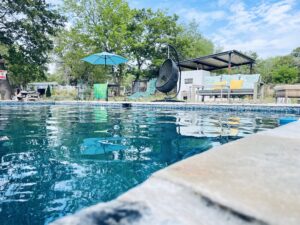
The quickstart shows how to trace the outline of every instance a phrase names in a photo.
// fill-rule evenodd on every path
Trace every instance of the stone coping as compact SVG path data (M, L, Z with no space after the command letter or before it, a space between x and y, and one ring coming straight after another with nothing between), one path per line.
M7 101L0 101L0 106L4 105L10 106L35 105L39 106L46 105L61 105L70 106L74 105L83 106L95 106L118 107L124 107L125 105L137 108L158 108L167 109L190 110L204 110L227 111L241 111L264 112L274 112L283 113L300 114L300 104L259 104L224 103L197 103L175 102L134 102L122 101L116 102L94 101L45 101L29 102Z
M127 192L111 202L103 203L84 209L73 215L62 218L54 222L53 225L75 225L83 224L87 225L106 224L187 224L217 225L255 224L264 225L270 224L279 225L300 225L300 219L300 125L300 120L272 130L250 135L246 137L215 148L172 165L153 174L148 180Z

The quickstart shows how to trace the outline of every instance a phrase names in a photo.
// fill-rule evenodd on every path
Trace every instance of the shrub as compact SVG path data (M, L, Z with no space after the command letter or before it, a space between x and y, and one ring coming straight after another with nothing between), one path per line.
M49 84L46 91L46 97L49 97L47 98L51 97L51 92Z

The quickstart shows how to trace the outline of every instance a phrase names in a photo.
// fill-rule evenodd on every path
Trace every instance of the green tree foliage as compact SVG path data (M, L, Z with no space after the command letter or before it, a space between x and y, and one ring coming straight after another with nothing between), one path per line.
M197 21L193 21L187 25L183 25L181 28L181 32L178 34L175 45L177 46L182 58L186 59L190 58L194 58L210 54L212 54L214 50L214 46L212 42L209 40L203 37L201 33L199 31L199 24L195 22Z
M78 80L91 81L91 83L96 80L104 80L111 71L111 67L106 68L99 66L92 66L85 62L81 62L80 59L87 55L101 51L112 52L127 57L126 50L127 47L126 40L129 22L132 18L132 14L127 2L120 0L100 0L96 1L92 0L83 0L78 2L77 0L64 0L64 9L72 20L73 26L69 31L65 31L60 38L56 51L63 63L63 69L69 71L70 76L77 82ZM115 68L113 75L113 80L116 84L122 82L123 69L122 65Z
M0 6L0 45L6 50L0 52L6 60L10 72L11 78L16 84L25 84L30 81L35 80L39 78L44 77L46 68L45 65L47 62L48 56L47 52L53 48L51 37L57 33L58 28L62 26L65 19L56 12L45 0L26 1L22 0L2 0Z
M287 56L277 57L274 58L274 64L272 72L272 82L275 83L287 83L289 84L297 82L298 78L298 74L299 72L295 64L295 61L293 57L294 56L288 55Z
M283 83L290 84L295 83L299 81L300 69L297 65L295 57L291 53L290 55L274 57L263 60L259 60L257 68L258 74L259 72L262 76L263 80L265 83L280 83L285 84Z
M147 75L152 78L153 74L153 70L156 70L166 56L166 52L163 46L166 43L172 44L174 43L179 32L181 32L181 28L177 24L178 17L176 15L170 16L166 15L164 12L159 10L155 12L150 9L143 9L139 10L135 9L132 11L134 16L129 25L129 31L127 37L128 52L131 59L136 63L136 67L133 67L131 71L136 76L137 80L141 75ZM146 70L143 68L147 68Z
M276 68L273 72L273 76L272 79L273 83L279 83L290 84L295 83L298 79L298 71L296 67L290 67L287 65L281 65L277 67Z
M65 74L67 73L69 78L76 80L80 79L93 83L96 79L101 80L107 80L111 74L113 74L113 82L120 84L124 79L124 74L129 74L134 75L137 79L141 77L155 77L162 62L167 56L167 51L163 44L168 43L173 45L182 53L182 58L193 57L213 52L213 44L201 36L196 23L186 26L178 25L178 16L174 15L167 15L167 13L159 10L155 11L148 9L131 9L126 1L122 0L64 0L64 9L72 22L72 28L63 32L57 40L56 54L58 55L60 64L60 73ZM114 67L114 72L109 74L109 70L104 70L102 66L92 66L87 63L79 61L82 57L94 53L103 51L112 52L121 55L130 59L130 66L122 65Z
M55 42L55 53L58 59L57 63L59 69L53 77L59 77L58 81L63 84L71 84L76 85L78 82L85 81L85 83L92 83L92 81L101 82L105 81L106 76L105 75L104 67L98 66L94 66L80 60L88 54L84 50L90 48L89 44L83 41L83 37L77 30L73 28L72 30L61 32Z
M49 97L47 98L51 97L51 89L49 85L48 84L46 91L46 97Z
M299 78L298 82L300 82L300 47L299 47L295 49L291 52L291 55L294 61L295 66L298 68L299 72Z
M292 52L291 55L296 58L300 58L300 47L295 48Z
M256 67L256 73L257 73L261 74L262 80L265 83L272 83L272 76L274 64L274 62L273 58L267 58L269 59L261 60L263 59L258 59L256 62L255 69Z

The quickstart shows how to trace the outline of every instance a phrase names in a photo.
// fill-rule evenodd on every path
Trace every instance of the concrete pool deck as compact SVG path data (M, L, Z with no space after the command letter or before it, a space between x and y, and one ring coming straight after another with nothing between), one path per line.
M179 162L155 173L143 183L125 193L113 201L98 204L80 211L73 215L62 218L52 224L56 225L70 225L83 224L87 225L106 224L194 224L212 225L219 224L225 225L242 224L255 224L296 225L300 224L300 120L278 128L251 135L246 137L212 149L208 151Z

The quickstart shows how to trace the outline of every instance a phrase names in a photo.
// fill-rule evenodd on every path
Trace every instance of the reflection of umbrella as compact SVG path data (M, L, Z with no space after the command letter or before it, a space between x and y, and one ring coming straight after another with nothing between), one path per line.
M103 53L96 53L86 57L82 59L82 60L90 63L96 65L116 65L124 63L128 61L127 59L121 56L114 54L106 52L101 52Z
M124 145L123 146L122 142L124 139L120 137L108 137L106 138L87 138L83 140L83 144L81 146L81 154L84 155L99 155L104 154L109 152L125 150L128 147Z

